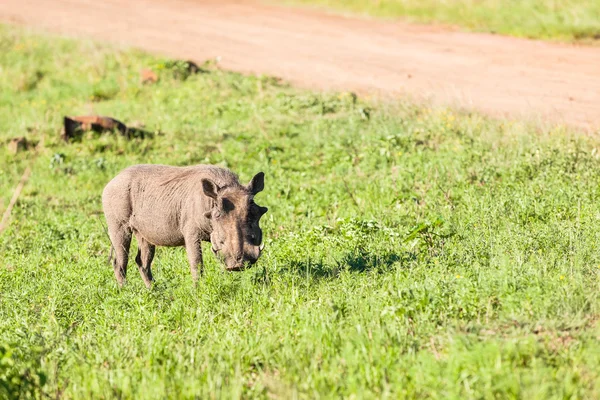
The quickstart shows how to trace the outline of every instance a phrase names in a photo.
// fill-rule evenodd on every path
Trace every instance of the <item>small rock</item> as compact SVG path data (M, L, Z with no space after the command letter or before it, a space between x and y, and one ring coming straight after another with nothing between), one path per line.
M149 69L143 69L140 71L141 81L144 84L150 83L154 83L158 81L158 75L153 71Z
M93 115L86 116L64 116L63 121L63 126L61 134L62 139L67 142L73 139L77 140L81 138L83 132L92 130L99 133L110 132L118 132L129 139L134 138L148 138L152 137L152 133L136 127L129 127L120 121L110 117ZM143 126L143 124L138 122L139 125Z
M126 125L119 121L110 117L92 115L90 116L82 116L64 117L62 135L63 140L68 141L78 136L78 132L92 130L97 132L101 132L117 130L124 136L128 136L128 130Z

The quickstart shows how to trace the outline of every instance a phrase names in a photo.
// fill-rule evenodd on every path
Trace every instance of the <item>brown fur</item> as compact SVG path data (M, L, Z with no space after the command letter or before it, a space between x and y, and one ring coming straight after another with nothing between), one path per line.
M115 277L121 286L125 281L128 256L132 235L136 236L138 247L136 262L143 280L147 287L151 286L152 279L151 266L156 246L185 246L193 279L198 280L198 265L202 273L202 258L201 241L210 241L214 253L223 260L227 269L232 271L244 269L247 263L254 264L261 254L262 232L259 225L259 219L268 209L257 205L253 202L253 196L264 188L264 173L258 173L247 186L241 185L236 175L227 169L208 165L181 167L145 164L132 166L124 170L108 183L103 192L102 201L111 242L115 251L113 262Z

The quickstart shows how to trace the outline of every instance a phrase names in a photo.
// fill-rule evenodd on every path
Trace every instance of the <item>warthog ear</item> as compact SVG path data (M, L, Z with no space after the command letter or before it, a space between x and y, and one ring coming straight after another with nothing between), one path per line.
M260 172L254 176L248 186L249 191L254 195L260 192L264 189L264 172Z
M268 208L266 207L259 206L259 215L261 216L265 214L268 210Z
M211 181L207 179L202 179L202 185L204 194L209 197L213 199L217 198L218 187Z

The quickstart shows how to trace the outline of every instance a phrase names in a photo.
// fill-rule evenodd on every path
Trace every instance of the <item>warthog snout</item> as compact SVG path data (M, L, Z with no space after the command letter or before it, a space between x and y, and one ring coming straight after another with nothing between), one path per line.
M227 271L242 271L254 265L258 260L264 248L264 244L257 246L249 246L245 249L244 253L233 257L229 257L225 256L221 249L217 250L213 247L211 249L217 258L221 259L224 263Z

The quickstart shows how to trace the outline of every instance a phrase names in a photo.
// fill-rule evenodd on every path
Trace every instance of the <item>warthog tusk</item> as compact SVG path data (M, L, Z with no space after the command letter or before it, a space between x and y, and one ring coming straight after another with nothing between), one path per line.
M265 244L263 243L259 246L259 250L262 252L265 246Z

